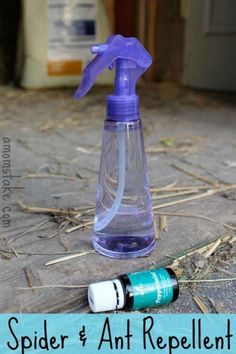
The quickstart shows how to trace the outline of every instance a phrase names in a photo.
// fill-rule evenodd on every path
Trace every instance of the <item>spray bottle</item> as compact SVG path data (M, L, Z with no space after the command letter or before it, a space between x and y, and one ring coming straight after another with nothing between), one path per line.
M93 247L100 253L109 257L118 258L132 258L150 253L155 246L155 236L152 207L146 163L146 159L143 140L142 127L139 115L139 99L135 92L136 82L152 63L152 59L150 55L136 38L127 38L120 35L112 35L105 43L93 45L90 52L97 55L84 69L81 83L75 94L75 98L79 99L85 95L93 85L97 76L107 68L116 70L114 94L107 96L107 117L104 123L104 128L99 177L96 201L96 208L93 238Z

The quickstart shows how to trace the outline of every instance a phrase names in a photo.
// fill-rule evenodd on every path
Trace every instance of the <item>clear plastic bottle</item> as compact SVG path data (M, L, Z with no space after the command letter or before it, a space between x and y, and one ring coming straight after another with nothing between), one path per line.
M79 99L86 95L94 83L97 76L106 69L114 68L116 72L115 76L114 95L108 95L106 100L107 116L104 127L104 131L96 205L96 210L93 239L93 246L100 253L113 258L130 258L140 256L151 252L155 245L155 240L152 208L147 171L142 131L139 112L139 99L136 93L136 82L152 63L152 58L139 41L134 38L126 38L120 35L113 35L105 43L93 45L91 49L96 56L84 69L82 81L74 96Z
M155 233L154 229L152 207L146 163L146 159L144 147L141 121L118 122L105 120L99 179L97 192L96 211L93 241L93 245L96 250L104 255L116 258L128 258L140 256L151 252L155 245ZM111 210L112 206L114 209L112 214ZM109 218L105 220L107 214Z

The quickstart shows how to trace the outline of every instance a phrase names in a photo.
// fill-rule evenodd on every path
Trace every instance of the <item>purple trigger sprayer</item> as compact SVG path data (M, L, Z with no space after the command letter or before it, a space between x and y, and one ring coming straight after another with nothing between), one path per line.
M106 69L115 67L116 71L114 95L107 95L107 117L104 123L104 128L99 177L96 202L96 209L93 238L93 247L100 253L106 256L116 258L131 258L140 256L151 252L155 246L155 236L152 207L146 163L141 122L139 118L139 99L135 92L136 82L152 63L152 59L150 55L136 38L127 38L120 35L113 35L103 44L96 44L91 47L91 52L98 55L84 68L82 81L75 94L75 98L79 99L85 95L93 85L97 76Z

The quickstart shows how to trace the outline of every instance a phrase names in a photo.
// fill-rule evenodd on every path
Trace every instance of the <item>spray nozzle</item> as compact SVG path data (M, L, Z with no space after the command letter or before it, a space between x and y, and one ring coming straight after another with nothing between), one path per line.
M112 35L105 43L92 45L91 52L97 55L84 69L81 83L75 94L75 98L79 99L87 93L93 85L98 75L108 68L110 69L114 67L116 68L115 88L115 96L128 96L135 95L135 88L137 79L143 74L152 63L152 59L150 55L142 45L136 38L127 38L120 35Z

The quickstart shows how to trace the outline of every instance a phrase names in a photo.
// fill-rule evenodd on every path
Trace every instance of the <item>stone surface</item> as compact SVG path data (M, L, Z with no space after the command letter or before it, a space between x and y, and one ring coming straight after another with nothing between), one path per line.
M91 251L91 229L85 229L69 234L61 233L61 237L45 238L57 232L57 224L47 215L28 214L21 211L17 203L19 197L26 205L63 208L76 208L94 205L101 144L103 119L105 115L105 95L112 91L109 87L96 88L85 98L79 102L72 99L73 90L33 91L26 91L10 88L0 88L0 125L1 137L9 137L11 141L11 164L12 174L23 177L13 178L12 185L25 189L15 189L9 203L11 210L11 228L1 228L1 237L10 240L44 221L44 225L22 236L11 244L20 255L5 259L4 254L0 260L0 312L85 312L89 310L86 304L86 290L74 289L48 288L37 290L23 290L18 288L30 286L26 276L30 272L34 286L47 285L78 285L109 278L130 271L134 271L153 266L201 243L215 239L229 232L221 225L194 218L175 217L167 216L168 232L159 231L159 239L155 250L150 257L123 261L109 259L96 254L92 254L47 267L45 262L60 257L66 246L69 252ZM226 161L235 161L236 147L236 113L235 96L196 92L167 84L162 84L157 86L140 87L141 110L146 148L165 148L165 138L174 143L167 148L177 147L177 151L161 153L147 153L147 158L151 185L157 187L169 185L176 181L178 186L189 185L202 185L206 183L175 169L174 165L181 166L207 178L223 184L236 183L236 168L228 165ZM220 194L159 210L163 212L185 212L203 215L225 223L236 224L236 199ZM235 291L235 282L229 282L223 286L195 287L198 294L222 301L229 310L236 310L234 295ZM187 312L200 311L192 299L192 289L182 287L179 301L159 311L167 312ZM26 178L27 174L39 174L51 173L75 177L74 179L38 178ZM155 206L184 196L172 199L154 200ZM214 275L222 277L221 272Z

